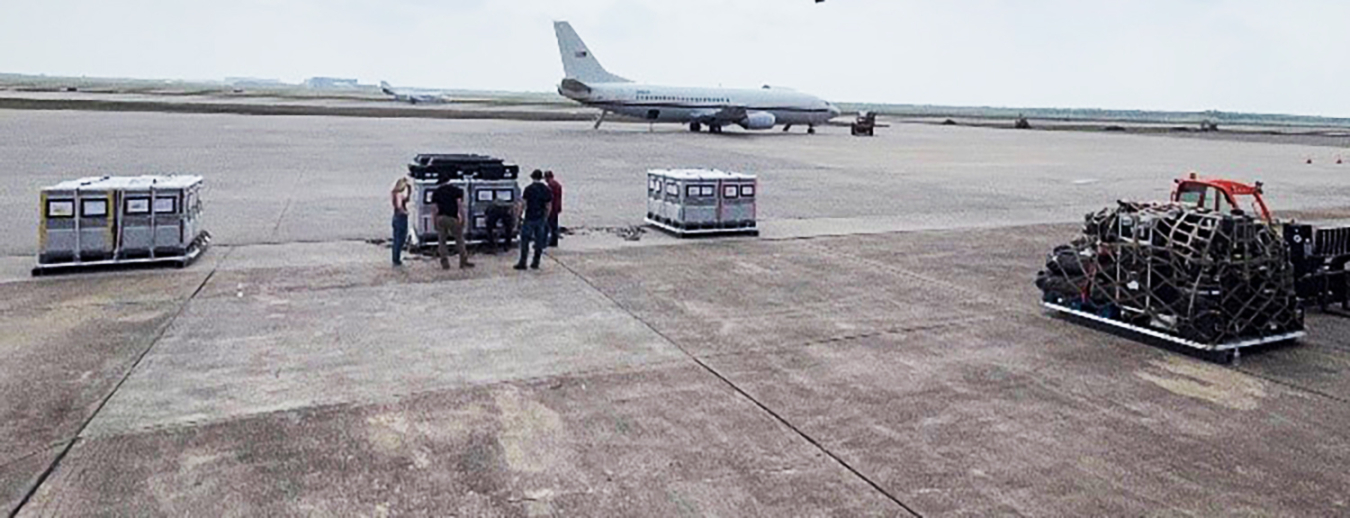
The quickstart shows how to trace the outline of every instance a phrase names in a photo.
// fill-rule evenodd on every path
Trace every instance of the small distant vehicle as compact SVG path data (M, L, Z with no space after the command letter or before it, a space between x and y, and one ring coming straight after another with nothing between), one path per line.
M874 136L874 129L879 126L876 121L877 113L870 111L860 111L855 120L851 125L851 134L854 136Z

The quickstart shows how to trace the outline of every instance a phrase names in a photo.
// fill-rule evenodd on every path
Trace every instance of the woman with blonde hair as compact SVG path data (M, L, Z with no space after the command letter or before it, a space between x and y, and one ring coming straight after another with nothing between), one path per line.
M402 266L401 254L408 236L408 205L412 192L412 187L407 177L401 177L396 182L391 191L391 200L393 211L392 225L393 229L392 252L393 266Z

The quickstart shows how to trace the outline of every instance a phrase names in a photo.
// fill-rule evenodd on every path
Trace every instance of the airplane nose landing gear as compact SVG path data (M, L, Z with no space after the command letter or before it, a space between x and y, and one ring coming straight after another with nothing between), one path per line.
M808 126L807 134L814 134L817 132L816 131L813 125L812 126Z

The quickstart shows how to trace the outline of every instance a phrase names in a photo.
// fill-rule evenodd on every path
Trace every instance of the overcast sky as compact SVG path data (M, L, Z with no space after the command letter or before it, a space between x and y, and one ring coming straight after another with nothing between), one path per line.
M203 79L248 76L298 81L310 76L354 77L372 83L384 78L396 85L475 89L551 91L563 74L550 22L568 19L609 71L643 82L684 85L788 86L833 100L955 105L1245 111L1350 117L1350 57L1350 2L1339 0L828 0L579 0L0 0L0 71L37 74Z

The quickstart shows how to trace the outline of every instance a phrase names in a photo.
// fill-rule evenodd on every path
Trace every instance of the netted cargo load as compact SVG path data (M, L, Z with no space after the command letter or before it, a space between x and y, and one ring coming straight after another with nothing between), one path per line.
M1138 203L1121 201L1118 206L1087 215L1082 235L1068 244L1055 248L1036 281L1047 303L1137 327L1155 330L1209 348L1262 338L1287 336L1303 330L1303 315L1294 287L1294 274L1284 242L1271 227L1251 216L1227 214L1176 203Z

